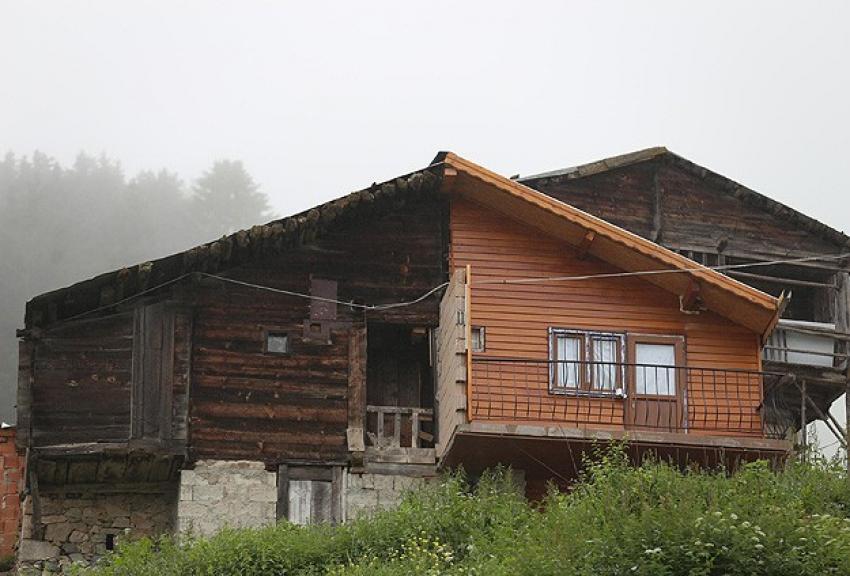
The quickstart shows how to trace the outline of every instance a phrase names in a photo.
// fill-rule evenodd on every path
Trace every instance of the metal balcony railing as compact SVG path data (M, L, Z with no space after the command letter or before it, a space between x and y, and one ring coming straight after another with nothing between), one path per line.
M513 358L473 357L471 419L513 422L532 422L581 428L614 428L712 435L785 438L791 425L780 412L772 409L770 391L785 385L784 374L741 370L660 365L578 361L555 361Z

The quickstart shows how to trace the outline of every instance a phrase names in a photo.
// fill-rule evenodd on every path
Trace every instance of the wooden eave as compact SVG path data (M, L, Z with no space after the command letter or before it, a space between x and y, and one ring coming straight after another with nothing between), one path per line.
M493 209L542 231L628 272L669 270L670 273L649 274L641 278L683 298L693 287L692 283L697 281L701 300L707 308L730 320L751 330L763 338L768 335L778 321L781 305L780 300L690 260L657 244L515 181L499 175L452 153L443 153L438 157L453 175L450 180L451 192ZM444 189L450 184L446 178Z

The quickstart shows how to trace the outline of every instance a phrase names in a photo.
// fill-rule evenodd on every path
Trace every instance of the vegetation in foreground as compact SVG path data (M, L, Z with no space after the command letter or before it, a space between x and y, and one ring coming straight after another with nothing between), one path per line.
M637 469L629 466L623 453L616 450L596 456L581 483L569 494L552 493L542 505L528 505L504 471L493 471L471 487L462 475L455 475L427 490L410 494L398 509L338 527L325 526L301 527L285 524L261 530L227 530L210 539L198 539L178 544L170 539L130 543L85 574L102 576L223 575L326 575L339 576L454 575L747 575L794 576L850 573L850 489L845 474L835 464L792 465L782 473L772 473L763 461L748 465L732 477L717 473L696 472L682 473L663 463L647 463Z

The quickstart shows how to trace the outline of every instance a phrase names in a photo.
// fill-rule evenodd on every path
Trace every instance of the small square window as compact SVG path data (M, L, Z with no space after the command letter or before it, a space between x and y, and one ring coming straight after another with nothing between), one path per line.
M288 333L278 332L268 332L266 335L266 352L274 354L290 354L290 341Z
M485 352L485 328L482 326L472 326L471 333L471 347L473 352Z

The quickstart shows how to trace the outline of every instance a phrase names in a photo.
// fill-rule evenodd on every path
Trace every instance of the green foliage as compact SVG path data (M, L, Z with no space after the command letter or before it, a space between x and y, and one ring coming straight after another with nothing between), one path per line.
M11 554L0 557L0 572L4 572L9 571L13 569L15 564L15 558L14 554Z
M190 575L329 575L333 576L468 575L690 575L769 575L850 574L850 487L842 470L829 464L793 465L781 473L774 473L762 462L747 465L734 476L694 471L685 474L665 464L650 462L636 468L629 466L621 449L604 453L588 464L584 477L571 493L552 492L544 502L532 506L523 500L504 469L488 473L472 489L462 474L446 478L441 484L409 494L399 508L338 527L323 526L299 527L288 524L257 530L226 530L211 538L176 543L170 539L127 544L90 573L97 576Z

